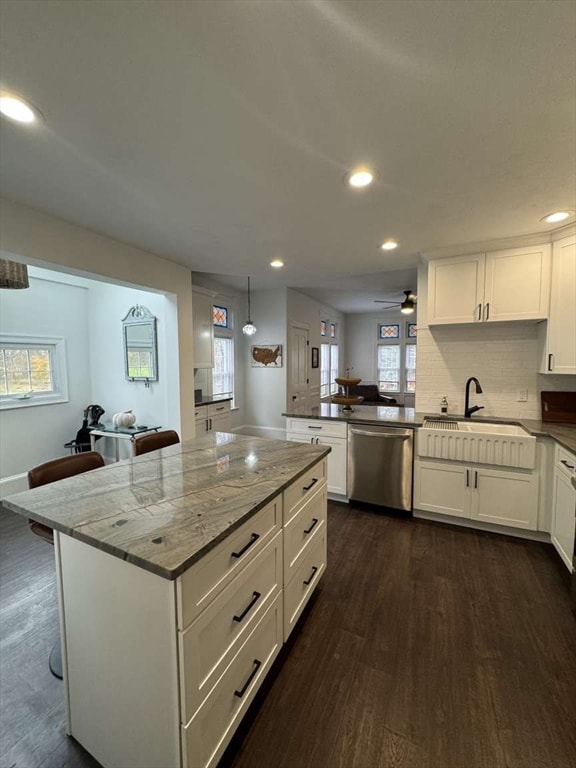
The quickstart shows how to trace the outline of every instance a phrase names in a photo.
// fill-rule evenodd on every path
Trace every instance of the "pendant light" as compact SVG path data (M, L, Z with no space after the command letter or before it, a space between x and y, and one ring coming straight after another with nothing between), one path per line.
M29 287L27 266L24 264L3 259L0 259L0 288L7 289L23 289Z
M256 333L257 329L253 323L251 319L250 294L250 277L248 277L248 319L246 323L242 329L243 334L248 336L252 336Z
M401 313L406 314L410 314L414 312L414 299L411 291L404 291L406 297L404 301L401 303L400 308Z

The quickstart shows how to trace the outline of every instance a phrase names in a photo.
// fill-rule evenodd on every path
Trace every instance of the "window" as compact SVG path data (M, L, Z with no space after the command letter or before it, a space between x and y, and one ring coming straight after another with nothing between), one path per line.
M327 337L327 329L329 326L330 339L322 342L320 346L320 393L321 399L337 393L339 388L335 380L339 373L339 349L337 339L337 324L323 320L321 322L321 336Z
M378 324L377 363L376 361L378 389L383 392L396 394L407 393L415 393L416 387L416 323L405 323L405 337L401 336L401 326L396 324L386 325Z
M234 346L233 331L231 325L231 314L229 308L214 305L213 313L214 337L213 341L214 359L214 366L212 370L212 395L230 395L234 398Z
M0 340L0 408L4 409L64 402L68 401L66 371L65 343L63 338L43 337L13 336L1 335Z

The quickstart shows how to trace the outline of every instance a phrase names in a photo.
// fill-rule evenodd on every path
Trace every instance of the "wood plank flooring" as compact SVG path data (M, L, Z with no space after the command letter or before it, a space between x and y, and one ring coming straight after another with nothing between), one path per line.
M332 503L329 507L329 565L316 595L218 768L560 768L576 768L576 626L565 581L550 546L415 520L406 520ZM64 733L63 685L48 672L48 653L58 630L52 547L29 534L24 520L4 511L0 515L0 768L98 768L98 763Z

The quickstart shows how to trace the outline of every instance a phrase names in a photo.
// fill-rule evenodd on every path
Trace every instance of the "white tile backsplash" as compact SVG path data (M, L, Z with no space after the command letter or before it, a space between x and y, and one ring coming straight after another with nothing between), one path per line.
M464 410L464 391L466 380L471 376L477 377L483 387L483 394L477 396L472 385L470 404L485 406L479 415L506 418L541 418L540 390L576 391L576 377L537 374L538 361L537 324L528 323L495 323L489 324L418 328L416 410L420 412L439 413L441 398L447 396L450 414L462 415ZM527 402L518 402L518 390L527 390Z

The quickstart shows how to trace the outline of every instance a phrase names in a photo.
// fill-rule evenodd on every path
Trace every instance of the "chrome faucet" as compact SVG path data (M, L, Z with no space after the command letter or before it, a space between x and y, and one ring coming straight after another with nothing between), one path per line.
M465 387L465 407L464 414L465 418L470 418L472 414L485 407L482 406L469 406L470 388L470 383L475 382L476 394L481 394L483 391L479 381L476 377L470 377L467 381Z

